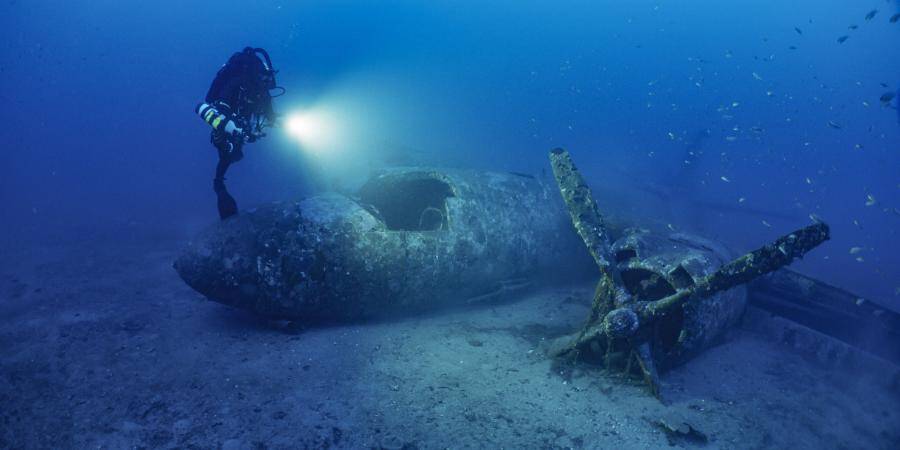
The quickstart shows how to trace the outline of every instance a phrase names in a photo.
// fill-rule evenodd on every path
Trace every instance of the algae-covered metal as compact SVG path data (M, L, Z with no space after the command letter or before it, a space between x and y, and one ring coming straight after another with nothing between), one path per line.
M740 285L790 264L829 238L828 225L817 223L781 237L772 243L731 261L725 251L710 241L686 235L660 236L636 229L627 231L611 245L602 216L589 189L565 149L554 149L549 155L559 189L575 228L594 257L601 274L587 322L577 334L556 340L547 351L554 356L601 357L608 367L623 367L626 374L638 369L655 395L660 396L658 368L667 368L708 347L740 317L746 304L746 291ZM614 264L609 262L609 255L613 255Z
M589 187L576 168L569 155L564 149L556 148L549 153L551 167L574 228L583 241L598 267L600 278L595 289L591 314L589 321L596 320L600 311L611 309L617 303L628 301L623 290L617 288L618 275L610 260L610 248L611 238L604 219Z
M324 193L295 203L278 203L256 209L213 226L192 242L174 264L186 284L215 301L267 315L287 318L325 320L350 320L400 312L408 312L477 301L526 285L537 276L568 276L590 270L591 261L571 226L556 191L531 176L509 173L398 167L373 176L354 196Z
M615 262L624 287L631 295L631 304L636 305L644 304L649 305L682 291L693 284L693 280L699 280L714 274L717 268L726 264L733 258L727 249L712 241L685 233L662 234L650 232L644 229L633 228L626 231L623 236L615 241L612 248ZM676 365L714 344L726 330L734 325L742 315L747 303L747 294L745 286L734 286L734 289L719 292L671 311L666 318L655 324L651 343L655 362L662 369Z

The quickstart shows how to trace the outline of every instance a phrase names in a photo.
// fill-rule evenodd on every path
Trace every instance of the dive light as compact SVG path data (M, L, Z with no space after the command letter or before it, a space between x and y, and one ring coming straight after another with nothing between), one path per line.
M214 106L208 103L201 103L196 107L195 111L202 119L216 131L223 131L228 134L237 135L241 134L243 131L228 115L222 112Z

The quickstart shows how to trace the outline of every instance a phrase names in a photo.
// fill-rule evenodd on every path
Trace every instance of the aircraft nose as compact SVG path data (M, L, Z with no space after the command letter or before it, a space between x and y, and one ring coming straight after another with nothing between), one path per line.
M256 234L251 219L245 216L237 216L211 228L189 243L173 264L174 269L187 284L201 294L216 301L236 306L254 297L258 282L256 275Z

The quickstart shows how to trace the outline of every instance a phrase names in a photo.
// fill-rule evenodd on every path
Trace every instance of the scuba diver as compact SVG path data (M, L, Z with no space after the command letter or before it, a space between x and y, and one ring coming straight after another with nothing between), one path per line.
M236 202L225 187L225 174L230 165L243 158L243 144L254 142L266 135L264 129L275 126L278 117L273 108L270 90L282 89L275 97L284 94L284 88L276 86L275 77L276 72L273 67L268 53L262 48L245 47L241 52L234 53L223 67L217 73L209 89L204 102L197 105L196 112L206 123L212 127L211 142L218 152L218 159L213 186L217 199L218 212L222 220L238 213Z

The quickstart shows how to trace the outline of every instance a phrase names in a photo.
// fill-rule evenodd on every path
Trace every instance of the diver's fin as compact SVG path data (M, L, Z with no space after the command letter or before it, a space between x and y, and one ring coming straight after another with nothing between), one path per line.
M228 193L224 183L224 178L216 178L214 181L214 188L217 198L217 207L221 220L224 220L239 213L235 199Z

